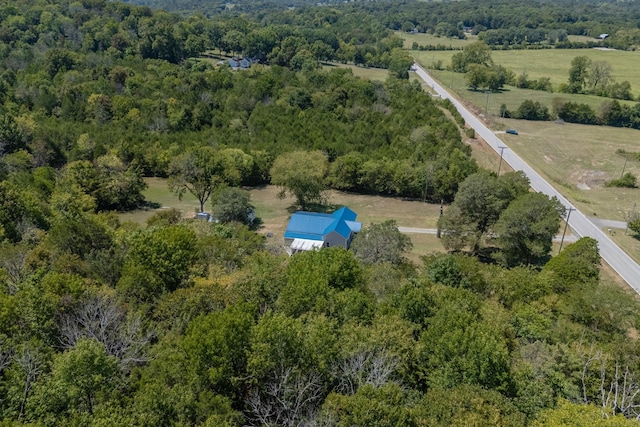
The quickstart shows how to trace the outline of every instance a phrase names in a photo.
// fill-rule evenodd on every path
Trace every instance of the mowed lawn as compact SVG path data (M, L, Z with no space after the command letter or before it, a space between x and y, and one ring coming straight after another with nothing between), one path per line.
M328 191L328 201L331 207L339 208L344 205L348 206L358 214L358 220L363 222L364 226L392 219L396 220L399 226L419 228L435 228L440 210L440 206L416 201L397 198L352 194L334 191ZM278 198L279 189L273 185L250 189L251 199L256 208L256 213L262 223L259 232L267 236L271 244L280 244L290 216L295 209L293 198L287 197L283 199ZM185 194L181 201L167 189L166 179L158 178L145 178L148 186L144 193L147 202L158 207L120 214L121 220L145 224L146 220L161 209L174 208L181 210L186 218L191 218L199 208L198 200L190 194ZM445 251L436 235L413 233L410 236L414 246L409 258L419 263L419 257L428 253ZM210 210L211 203L207 203L205 210Z

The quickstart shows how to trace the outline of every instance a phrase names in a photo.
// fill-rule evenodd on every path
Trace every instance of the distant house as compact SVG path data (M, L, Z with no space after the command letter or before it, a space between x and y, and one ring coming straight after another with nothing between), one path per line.
M604 34L600 34L597 38L601 40L602 40L606 39L609 35L610 34L602 33Z
M284 234L284 240L288 253L291 255L301 251L315 250L325 247L341 247L348 248L355 234L359 232L362 227L362 223L356 221L357 214L347 207L342 207L331 214L307 212L302 211L294 213L291 218Z
M226 61L232 69L236 70L241 69L249 69L252 65L252 64L257 62L257 60L249 58L243 58L233 57L233 58Z

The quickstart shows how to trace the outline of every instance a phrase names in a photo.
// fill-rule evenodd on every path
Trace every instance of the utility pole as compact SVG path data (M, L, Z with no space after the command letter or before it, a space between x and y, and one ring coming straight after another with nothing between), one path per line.
M439 240L441 237L441 231L439 223L439 220L438 222L438 226L436 232L436 236ZM441 199L440 209L440 213L439 217L440 219L443 215L443 200Z
M489 96L492 92L490 90L485 92L486 94L485 112L485 117L488 117L488 108Z
M628 160L626 156L625 159L625 161L623 167L620 178L622 178L624 176L624 172L626 168L627 160Z
M425 203L427 202L428 186L429 184L435 168L433 163L429 163L425 170L425 181L424 198L423 202Z
M629 226L629 222L633 221L635 216L636 203L634 202L633 208L630 216L628 219L624 234L627 235L628 230Z
M562 237L558 254L559 253L561 252L565 236L569 223L570 215L573 210L575 210L574 208L570 207L568 211L567 217L565 222L565 226L564 228Z
M500 176L501 166L501 165L503 158L503 153L504 149L509 148L505 146L500 146L498 147L500 150L500 158L498 170L497 175Z
M453 86L454 77L453 70L453 66L451 69L451 81L450 88L454 87Z

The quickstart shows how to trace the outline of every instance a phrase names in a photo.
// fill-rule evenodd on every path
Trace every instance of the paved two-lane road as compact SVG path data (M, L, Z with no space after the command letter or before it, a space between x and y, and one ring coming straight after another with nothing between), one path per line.
M574 233L581 237L586 236L591 237L598 241L601 257L640 295L640 266L615 244L611 241L609 237L576 208L518 156L509 149L505 143L457 100L453 97L424 70L420 65L416 63L414 69L419 77L429 85L444 99L449 99L456 107L468 125L499 154L502 146L507 148L502 149L503 161L507 162L513 169L523 171L529 179L534 190L545 194L551 197L555 196L567 209L571 209L569 223Z

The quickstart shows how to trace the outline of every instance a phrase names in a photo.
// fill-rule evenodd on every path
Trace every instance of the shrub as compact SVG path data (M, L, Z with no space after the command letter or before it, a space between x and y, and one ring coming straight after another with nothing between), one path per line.
M609 181L605 183L605 187L612 187L633 188L637 188L637 179L634 175L629 172L627 172L620 178Z
M550 116L548 108L537 101L524 100L517 110L514 116L519 119L532 120L549 120Z
M565 102L558 110L558 117L567 122L585 124L597 124L598 122L595 112L588 104L583 104L572 102Z

